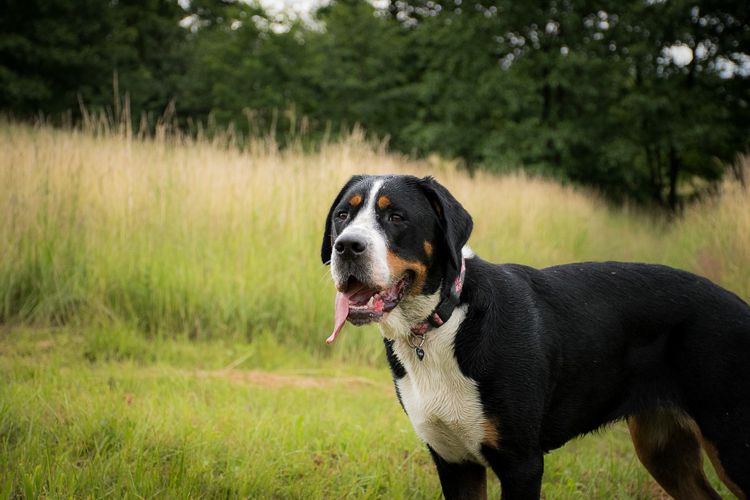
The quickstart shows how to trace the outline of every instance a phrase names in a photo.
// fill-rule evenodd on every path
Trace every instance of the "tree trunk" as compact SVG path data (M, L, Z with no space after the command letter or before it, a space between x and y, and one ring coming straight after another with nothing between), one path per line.
M654 153L651 147L645 145L646 162L649 173L649 178L652 196L653 200L659 205L663 205L662 185L661 178L659 157Z
M675 149L674 144L670 143L669 150L669 191L668 200L669 206L672 211L676 211L678 203L677 192L677 184L679 172L681 168L681 161Z

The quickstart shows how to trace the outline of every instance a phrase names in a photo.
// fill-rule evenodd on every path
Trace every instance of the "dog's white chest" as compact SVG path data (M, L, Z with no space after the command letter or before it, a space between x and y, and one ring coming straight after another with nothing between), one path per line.
M424 359L420 361L405 339L397 339L394 343L394 351L408 374L396 383L405 409L419 437L448 462L470 461L485 464L480 448L485 438L486 423L476 382L461 373L453 351L453 343L458 326L465 315L465 310L458 309L444 326L428 333L424 347L425 353Z

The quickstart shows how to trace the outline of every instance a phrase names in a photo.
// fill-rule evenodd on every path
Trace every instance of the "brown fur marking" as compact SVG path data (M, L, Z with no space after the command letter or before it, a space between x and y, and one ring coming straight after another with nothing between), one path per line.
M380 196L378 200L377 199L377 204L378 208L383 209L384 209L390 205L391 201L389 197L387 196Z
M410 295L417 295L422 291L427 275L427 268L424 263L417 261L410 261L397 256L389 251L387 256L388 264L391 274L395 279L399 279L406 271L413 271L415 275L414 281L409 292Z
M739 500L747 500L747 497L737 484L733 482L726 472L720 460L718 452L714 444L704 438L701 441L704 449L720 479Z
M497 427L490 419L485 419L482 424L483 429L484 433L484 439L483 444L493 448L498 449L500 441L500 435Z
M363 197L359 194L355 194L350 198L348 202L351 206L355 207L361 204L363 200Z
M704 473L700 444L700 432L694 421L685 415L672 410L662 409L627 418L628 425L638 458L659 484L668 494L677 499L695 500L712 499L717 500L721 498L710 485Z
M433 252L433 247L431 243L429 241L425 240L423 244L424 249L425 253L428 257L431 257Z

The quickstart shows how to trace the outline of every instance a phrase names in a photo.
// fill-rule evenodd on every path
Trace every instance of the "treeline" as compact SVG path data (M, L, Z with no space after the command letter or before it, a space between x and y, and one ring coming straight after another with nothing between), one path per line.
M269 14L259 4L225 0L192 0L185 2L158 0L2 0L0 23L0 109L24 118L40 113L54 117L85 106L113 110L113 93L129 96L132 121L151 123L173 102L180 125L190 131L202 126L231 126L243 133L302 131L307 139L329 136L358 123L399 150L420 155L433 152L460 160L470 169L523 169L597 187L615 199L627 198L676 208L681 201L708 189L750 144L750 12L745 1L658 0L622 1L559 0L553 1L393 0L372 5L366 1L340 0L329 3L304 19Z

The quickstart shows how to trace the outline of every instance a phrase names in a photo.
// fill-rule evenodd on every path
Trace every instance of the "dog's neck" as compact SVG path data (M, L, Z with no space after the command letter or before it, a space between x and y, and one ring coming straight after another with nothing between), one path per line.
M440 301L440 287L437 291L430 295L419 295L406 298L380 322L381 331L384 337L391 339L403 339L408 338L411 334L411 328L415 325L425 320L435 309Z
M441 298L443 283L439 286L437 291L430 295L418 295L405 298L398 307L389 313L380 324L382 335L389 339L405 339L416 334L423 335L432 328L437 328L450 318L454 308L458 305L458 301L463 285L465 266L465 260L476 256L468 245L462 249L462 259L460 272L452 285L449 295L455 295L455 300L450 300L446 297ZM439 309L444 317L440 318Z

